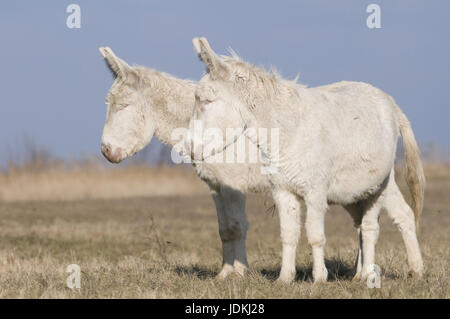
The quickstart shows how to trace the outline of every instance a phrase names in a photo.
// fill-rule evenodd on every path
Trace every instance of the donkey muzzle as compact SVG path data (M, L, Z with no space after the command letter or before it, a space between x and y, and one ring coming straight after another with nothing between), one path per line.
M104 144L102 143L101 147L102 153L105 157L106 159L112 163L117 163L121 162L123 158L122 155L122 149L119 147L115 149L114 150L110 144Z

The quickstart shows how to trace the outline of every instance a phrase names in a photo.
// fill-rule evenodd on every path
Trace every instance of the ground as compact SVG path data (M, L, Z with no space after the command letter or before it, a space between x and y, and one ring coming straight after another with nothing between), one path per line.
M405 249L400 235L385 213L381 217L381 230L376 252L376 262L382 270L381 288L369 289L365 282L352 282L352 269L357 249L357 237L348 213L336 206L331 207L326 219L326 262L329 272L329 282L322 284L312 284L311 266L312 260L303 229L297 256L297 275L294 283L288 285L275 282L280 269L281 249L277 213L270 210L271 201L262 195L250 195L247 206L250 229L248 235L248 253L250 269L247 277L243 279L231 278L222 282L215 278L221 267L221 247L213 201L208 195L138 197L122 199L0 202L0 298L7 298L206 298L450 298L450 268L450 176L430 173L424 211L420 227L419 237L426 269L422 279L407 278L408 269ZM81 268L81 288L72 290L66 287L66 266L77 263Z

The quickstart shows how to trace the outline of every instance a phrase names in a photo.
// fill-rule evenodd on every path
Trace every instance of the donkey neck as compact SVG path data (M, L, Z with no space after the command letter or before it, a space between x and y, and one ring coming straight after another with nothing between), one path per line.
M256 142L261 152L265 154L268 158L275 160L278 156L282 156L283 145L286 146L291 143L303 121L308 107L307 105L310 98L310 93L307 88L300 85L290 84L285 91L279 90L278 95L271 97L265 97L264 101L251 110L250 120L248 124L252 127L268 130L266 136L258 134Z
M151 120L154 122L155 130L155 136L168 146L173 146L176 141L172 141L171 135L174 129L179 128L188 128L190 118L192 115L195 102L195 98L194 94L195 88L195 82L188 80L179 79L166 73L156 71L151 69L139 67L138 71L144 84L144 94L146 98L150 103L152 116Z

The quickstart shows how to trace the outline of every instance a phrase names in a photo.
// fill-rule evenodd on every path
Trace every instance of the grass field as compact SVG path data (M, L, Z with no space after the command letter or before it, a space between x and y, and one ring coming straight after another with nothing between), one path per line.
M297 255L297 276L294 284L286 285L275 282L280 268L281 247L277 216L268 210L271 202L261 195L249 196L247 207L250 229L248 235L248 251L250 270L247 277L240 280L236 278L220 281L214 278L221 266L221 246L213 203L206 191L190 195L154 196L102 199L7 201L0 202L0 298L55 298L316 298L450 298L450 169L427 168L428 185L425 206L420 231L420 239L426 270L422 279L408 279L405 250L400 235L384 213L381 218L381 230L377 248L376 262L382 269L381 289L369 289L364 282L352 282L352 268L357 248L357 238L350 218L340 207L332 207L327 215L326 224L327 243L326 252L329 282L316 285L312 283L310 250L303 232ZM76 263L81 267L81 288L72 290L66 287L66 266Z

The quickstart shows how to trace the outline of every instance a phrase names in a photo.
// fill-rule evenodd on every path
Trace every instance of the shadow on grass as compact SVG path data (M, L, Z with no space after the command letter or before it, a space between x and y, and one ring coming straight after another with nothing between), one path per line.
M402 278L403 277L399 274L394 272L386 272L382 271L382 276L387 279L394 280L398 280ZM408 277L409 279L409 276Z
M352 280L354 273L354 269L353 265L351 265L339 259L326 259L325 262L328 272L328 281L345 280ZM307 267L297 267L296 272L295 281L313 281L312 272L312 265ZM280 268L276 269L261 269L260 271L261 275L267 279L272 280L276 280L280 273Z
M209 279L216 277L217 273L207 268L195 265L193 266L179 266L175 267L174 271L179 275L184 275L193 276L198 278L202 280Z
M354 274L354 270L353 266L337 258L332 259L326 259L325 262L328 272L328 281L345 280L352 280ZM177 266L174 270L179 276L185 275L197 277L199 279L203 280L215 278L218 273L203 266L193 265L191 266ZM312 281L312 266L304 267L303 268L297 267L296 272L295 281ZM262 269L258 271L262 276L269 280L275 281L278 277L280 273L280 268L275 269Z

